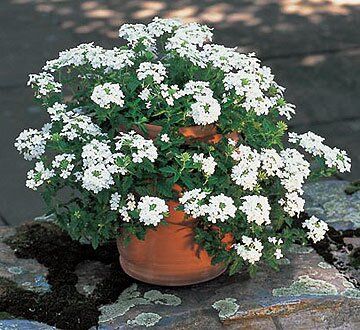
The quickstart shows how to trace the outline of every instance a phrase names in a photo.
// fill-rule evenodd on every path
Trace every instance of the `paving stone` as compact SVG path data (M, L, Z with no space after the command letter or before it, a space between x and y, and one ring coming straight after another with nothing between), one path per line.
M305 208L306 212L310 215L314 215L325 221L336 230L352 230L360 228L360 191L357 192L351 195L347 195L343 190L350 184L346 181L341 181L330 180L307 184L304 190L304 197L306 201Z
M34 321L25 320L17 319L13 319L9 320L0 320L0 329L3 330L56 330L56 328L45 324Z
M51 289L49 284L47 283L46 278L48 272L46 267L40 264L35 259L20 259L16 257L14 251L6 244L3 241L7 238L15 234L15 229L11 227L0 227L0 277L2 277L13 281L23 288L27 290L33 291L41 293L47 292Z
M358 95L360 91L360 85L358 79L360 72L360 48L356 50L346 51L332 54L314 55L307 55L296 57L273 59L264 62L271 67L278 82L282 85L286 87L285 97L297 106L297 113L289 123L290 127L302 125L306 126L329 123L338 124L348 118L349 120L360 119ZM352 126L350 121L347 122L348 129ZM334 138L338 138L340 135L333 133ZM358 129L354 124L353 130Z
M300 329L326 329L336 327L345 327L356 328L360 323L360 300L346 297L348 288L352 285L333 267L321 267L324 260L312 250L304 252L300 249L300 253L294 253L287 255L291 263L282 267L279 273L263 267L255 278L251 279L244 273L230 277L224 275L208 283L182 288L155 288L163 293L175 295L181 299L181 304L177 306L169 306L146 303L140 300L131 304L127 312L115 304L105 306L112 310L112 317L103 319L99 328L103 330L118 329L128 329L127 321L132 320L141 313L156 313L162 317L153 328L166 329L220 329L223 324L235 329L278 329L280 324L283 328ZM215 302L231 297L238 307L236 312L232 311L227 317L215 310L212 306ZM140 284L132 293L136 292L132 299L144 299L147 291L154 288L147 285Z

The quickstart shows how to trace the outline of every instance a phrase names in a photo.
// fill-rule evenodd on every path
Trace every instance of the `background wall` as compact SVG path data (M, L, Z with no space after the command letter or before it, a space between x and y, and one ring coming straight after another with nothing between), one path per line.
M157 16L165 18L174 17L205 23L214 27L215 41L231 47L239 46L243 51L255 51L265 64L272 67L279 83L288 89L286 96L289 101L297 105L297 115L290 123L290 128L298 132L312 130L325 137L329 145L336 145L347 150L353 160L353 171L346 179L360 179L360 97L360 0L309 0L305 1L285 0L249 0L216 1L208 0L162 0L156 1L122 0L0 0L0 135L1 147L0 170L0 213L4 223L16 224L42 214L42 202L38 194L27 189L24 183L30 164L22 160L13 146L14 138L26 127L40 128L47 119L46 114L33 102L31 89L26 86L27 76L40 70L46 59L56 57L59 51L81 43L93 41L103 46L112 47L120 44L118 37L118 27L125 22L146 22Z

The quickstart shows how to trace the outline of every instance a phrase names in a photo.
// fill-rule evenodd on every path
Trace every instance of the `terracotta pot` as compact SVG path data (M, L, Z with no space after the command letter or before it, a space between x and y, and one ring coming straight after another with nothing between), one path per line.
M185 218L185 212L174 210L180 204L175 201L168 201L169 215L166 219L167 225L160 225L154 230L148 230L144 240L139 240L135 237L132 237L130 243L125 246L121 238L117 239L117 243L120 254L120 263L124 271L129 275L134 278L147 283L166 286L181 286L199 283L213 279L223 273L227 268L222 264L211 265L211 257L199 245L194 242L194 227L197 222L193 219Z
M175 210L179 203L176 201L168 201L169 211L169 215L165 220L168 224L157 226L155 230L148 230L144 240L139 240L134 236L132 236L129 244L125 246L121 238L117 239L117 244L120 255L120 263L124 271L129 275L134 278L147 283L166 286L180 286L194 284L204 282L215 278L224 272L227 268L222 264L211 265L211 258L205 250L195 243L194 238L194 228L196 225L196 220L187 218L184 212ZM193 126L180 128L178 132L185 137L188 143L195 140L210 143L218 143L221 139L223 135L217 134L216 125L206 125L204 126ZM145 137L152 139L156 138L162 130L161 126L150 124L146 124L147 134ZM234 237L230 234L226 234L222 241L227 244L227 249L230 249ZM232 133L228 137L238 141L238 133ZM173 189L180 194L182 189L179 185L174 185ZM138 128L134 128L139 134L143 134ZM219 227L213 226L213 230L219 231Z

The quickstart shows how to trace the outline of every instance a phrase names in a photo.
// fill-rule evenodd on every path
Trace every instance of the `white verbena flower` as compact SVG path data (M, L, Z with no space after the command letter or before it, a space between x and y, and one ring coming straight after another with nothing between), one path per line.
M256 150L244 145L241 145L233 152L232 157L233 159L238 162L232 169L231 177L234 182L238 185L242 186L246 190L253 190L257 184L258 176L258 172L261 165L261 159L259 154Z
M124 103L124 95L121 89L119 84L108 83L104 83L106 84L96 86L93 91L92 95L91 96L91 100L92 100L101 107L106 109L109 108L113 104L123 107Z
M34 159L38 159L45 153L45 149L47 141L50 137L50 135L48 132L40 131L36 129L30 129L22 131L16 139L15 146L19 152L19 153L23 155L24 159L30 161Z
M208 203L205 208L205 211L207 215L207 220L213 223L220 222L224 222L230 218L234 218L237 209L232 198L224 195L225 194L221 194L216 196L211 196Z
M114 211L117 211L119 207L121 196L118 192L116 192L112 194L110 198L110 209Z
M42 96L46 96L51 93L57 93L61 92L62 87L61 83L55 81L53 76L51 74L44 72L42 72L38 74L31 74L29 75L29 79L27 83L28 86L31 86L36 89L36 96L37 98L41 98Z
M140 62L139 68L136 70L138 79L141 80L145 80L147 77L151 77L152 79L155 83L159 84L165 79L166 75L166 69L164 65L161 62L157 63L146 62L142 62L141 64Z
M325 237L326 232L328 231L328 227L327 223L321 220L314 216L307 220L301 225L305 228L309 230L308 234L307 234L309 238L313 240L314 242L315 243L321 240Z
M121 132L115 145L116 146L116 150L123 151L126 147L130 148L131 152L132 160L135 163L142 163L147 158L150 162L154 162L157 159L158 155L157 149L154 144L152 140L145 139L145 138L138 134L134 131L130 131L129 133L125 133Z
M287 149L281 151L280 153L284 166L278 171L277 175L280 179L281 183L286 190L290 193L295 191L299 194L303 193L302 187L306 179L310 173L310 164L305 160L303 155L294 149L287 148Z
M50 116L51 121L59 121L64 119L66 115L67 111L67 105L56 102L51 107L47 108L47 111ZM73 114L71 111L70 114Z
M152 225L156 226L163 220L164 216L169 210L169 209L164 200L157 197L143 196L145 197L141 197L137 207L139 211L139 221L147 225Z
M30 170L27 174L26 186L31 189L33 190L37 190L37 188L43 184L46 181L52 178L55 174L53 170L45 168L45 167L44 163L40 161L36 163L34 169Z
M216 166L217 164L215 160L211 155L207 157L202 153L199 154L195 153L192 157L193 161L196 163L200 163L201 165L201 170L203 171L206 176L211 176L215 171Z
M292 217L300 214L300 212L304 211L305 200L299 196L297 192L293 192L287 193L285 195L285 199L280 199L278 204L282 205L285 212Z
M74 167L73 161L75 160L75 156L74 154L70 154L64 153L65 154L56 155L55 158L52 163L52 167L59 170L60 171L59 176L65 179L69 177Z
M233 247L236 251L239 256L246 261L247 261L251 264L254 264L260 260L262 255L263 246L261 242L261 241L256 238L251 238L247 236L243 235L242 240L243 244L238 243L233 245Z
M204 199L206 198L207 194L207 193L198 188L189 191L185 191L182 196L181 198L180 196L179 202L183 205L185 213L193 217L193 218L197 218L206 214L206 210L207 206L204 203Z
M111 174L104 164L98 163L100 164L91 165L85 168L82 179L82 187L87 190L94 192L96 194L104 189L108 189L114 184L114 180Z
M166 134L162 134L160 137L160 140L165 143L168 143L170 140L169 136L167 135L169 134L164 133Z
M245 213L247 217L247 221L250 223L254 222L258 225L269 224L271 223L270 218L270 211L271 209L267 197L255 195L247 196L242 198L243 202L239 209L240 210Z
M351 167L351 161L346 152L337 148L332 148L324 144L323 142L325 139L319 136L312 132L308 132L303 134L289 133L289 142L293 143L297 143L307 152L315 156L319 156L324 158L326 165L330 168L334 167L341 172L346 172L350 171Z
M261 168L265 171L268 176L275 176L282 167L283 165L283 161L280 155L279 155L275 149L262 149L260 156L261 164Z
M101 131L100 127L92 122L92 120L89 116L78 114L72 114L68 116L64 116L63 121L64 125L60 134L62 136L71 141L75 139L78 139L82 141L88 139L88 137L93 137L104 136Z

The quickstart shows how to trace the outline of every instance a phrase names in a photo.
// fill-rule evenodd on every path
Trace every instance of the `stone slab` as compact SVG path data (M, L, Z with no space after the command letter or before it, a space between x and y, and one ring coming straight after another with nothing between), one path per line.
M13 319L9 320L0 320L0 329L3 330L56 330L56 328L45 324L34 321L25 320L17 319Z
M227 325L230 329L279 329L279 325L285 328L298 329L325 329L337 327L354 329L360 325L360 300L353 298L354 294L360 292L353 288L349 291L352 286L333 266L324 267L325 261L311 249L304 249L294 248L303 253L293 253L288 255L289 264L282 266L280 272L275 272L263 267L255 278L251 279L244 273L230 277L224 275L215 280L203 284L182 288L162 288L140 284L136 290L137 301L130 301L130 306L136 304L124 313L124 304L129 303L124 297L114 304L101 309L103 313L99 329L104 330L123 329L134 328L127 323L133 321L140 313L154 313L160 315L162 319L153 327L161 329L221 329L223 325ZM169 306L143 301L148 291L154 289L158 290L163 294L173 295L181 299L181 304L177 306ZM223 314L219 313L212 306L215 302L232 298L233 303L225 307ZM225 313L235 307L232 312Z
M20 259L16 257L14 252L8 245L3 242L6 238L15 234L15 229L11 227L0 227L0 277L11 280L24 289L41 293L47 292L51 289L46 280L46 277L48 273L47 268L39 263L34 259Z
M314 215L325 221L336 230L354 230L360 227L360 191L357 192L351 195L347 195L343 190L350 184L346 181L341 181L329 180L308 184L306 185L304 191L304 197L306 201L305 208L306 212L310 215Z
M262 266L255 278L250 278L246 271L230 277L225 274L210 282L186 287L169 288L137 283L123 291L115 303L104 305L99 308L101 315L98 329L105 330L143 328L136 324L153 321L155 329L222 329L225 324L228 329L336 329L356 329L360 327L360 291L341 273L334 267L329 264L310 247L294 246L283 261L279 273ZM1 242L0 247L0 268L0 276L11 279L22 286L25 275L32 279L36 275L46 275L46 269L34 260L16 258L9 247ZM101 262L85 260L77 266L75 272L78 277L78 284L84 295L90 294L85 288L92 288L110 273ZM19 329L51 329L30 321L8 320L1 320L10 330L12 325L23 324ZM0 241L14 235L16 229L9 227L0 227ZM8 267L21 267L22 272L14 272L8 272Z

